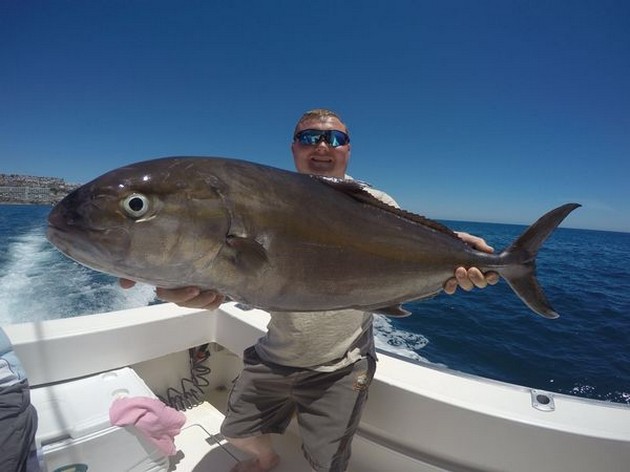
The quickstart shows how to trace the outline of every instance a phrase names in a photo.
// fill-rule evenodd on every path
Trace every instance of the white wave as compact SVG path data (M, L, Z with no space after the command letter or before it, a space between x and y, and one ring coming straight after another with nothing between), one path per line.
M0 278L0 324L15 323L69 317L147 305L155 299L152 287L141 285L128 290L120 288L115 278L99 274L76 263L62 255L47 242L42 228L37 228L14 239L6 249L6 259Z
M375 336L375 344L377 348L412 360L423 362L429 362L427 359L419 355L417 351L423 349L429 342L427 338L423 335L395 328L389 318L381 315L375 315L373 324Z

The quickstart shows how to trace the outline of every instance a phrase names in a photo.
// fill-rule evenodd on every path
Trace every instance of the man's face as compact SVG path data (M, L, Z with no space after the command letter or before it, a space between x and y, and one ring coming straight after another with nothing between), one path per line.
M344 178L348 164L350 153L350 143L342 146L333 147L322 139L316 145L308 145L302 144L296 141L292 142L292 150L295 166L298 172L341 178ZM303 122L298 125L296 132L308 129L329 130L338 130L347 133L347 127L335 117L327 117L324 119L314 119Z

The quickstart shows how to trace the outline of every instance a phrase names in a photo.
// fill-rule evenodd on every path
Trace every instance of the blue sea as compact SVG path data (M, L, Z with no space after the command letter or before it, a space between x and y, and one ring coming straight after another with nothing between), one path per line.
M541 249L538 259L538 278L560 318L549 320L533 314L504 282L484 290L457 293L453 296L442 295L427 301L407 304L414 315L404 319L376 318L377 345L400 355L480 376L539 389L596 399L630 404L630 233L620 233L559 228ZM140 306L156 303L152 287L141 285L129 290L120 289L115 278L94 272L73 262L55 250L45 239L46 218L51 207L0 205L0 324L69 317ZM465 222L445 222L450 228L484 237L497 250L506 247L524 230L524 226Z

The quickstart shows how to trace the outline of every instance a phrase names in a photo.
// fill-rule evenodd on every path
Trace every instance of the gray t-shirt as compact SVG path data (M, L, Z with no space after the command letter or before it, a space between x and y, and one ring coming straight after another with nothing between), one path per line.
M327 372L337 370L353 363L369 354L376 359L372 325L373 313L352 309L317 312L270 312L271 317L266 335L260 338L255 347L259 356L265 361L281 365ZM397 207L396 203L389 195L366 186L366 191L385 203Z

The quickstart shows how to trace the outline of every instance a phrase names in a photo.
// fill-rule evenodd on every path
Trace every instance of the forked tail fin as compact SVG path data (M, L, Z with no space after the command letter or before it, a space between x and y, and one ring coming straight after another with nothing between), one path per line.
M544 317L552 319L560 315L552 308L536 278L536 268L535 259L538 251L544 242L569 213L582 205L570 202L547 213L533 224L508 248L499 256L506 260L506 265L497 270L515 292L529 308Z

